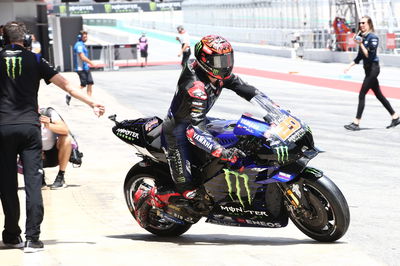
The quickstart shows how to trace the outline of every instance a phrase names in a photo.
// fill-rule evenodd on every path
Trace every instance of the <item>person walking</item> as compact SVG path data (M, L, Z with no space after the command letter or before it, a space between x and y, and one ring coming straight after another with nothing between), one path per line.
M41 191L43 175L41 153L42 155L42 142L38 109L38 92L41 78L48 84L53 83L71 95L92 107L97 116L104 114L104 106L96 102L78 89L74 89L68 81L52 67L39 54L35 54L28 50L30 37L25 26L22 22L13 21L7 23L4 27L5 48L0 51L0 171L0 197L5 218L4 229L2 233L2 240L5 245L12 248L24 248L24 252L34 252L43 249L43 243L40 239L40 227L43 219L44 209ZM25 244L20 236L21 230L19 226L20 210L18 194L17 159L18 154L23 165L26 200L26 229L25 233L26 239Z
M379 59L377 55L377 51L379 43L379 38L374 33L374 28L372 20L368 15L361 18L359 25L359 31L354 40L359 46L359 50L355 59L345 68L344 73L346 73L356 64L363 60L363 65L365 73L365 77L360 90L358 105L356 116L352 123L344 126L347 130L357 131L361 129L359 126L365 105L365 100L367 92L372 89L376 97L382 104L390 114L392 119L391 123L386 128L390 128L394 127L400 124L399 116L393 109L389 102L382 93L379 83L377 78L380 72Z
M183 27L184 26L179 26L178 25L177 30L179 34L176 38L180 43L181 44L181 48L178 54L178 57L182 57L181 64L182 67L184 67L188 60L191 54L190 43L190 37L189 35Z
M142 33L141 37L139 39L139 47L141 59L141 67L147 66L148 48L148 40L145 33Z
M87 95L90 96L92 95L92 87L94 84L89 65L94 65L94 63L88 58L89 54L85 43L88 39L88 33L85 31L81 31L77 36L77 41L74 46L73 52L73 56L74 70L78 75L80 80L80 85L81 89L87 88ZM66 94L66 102L68 106L71 100L71 96Z

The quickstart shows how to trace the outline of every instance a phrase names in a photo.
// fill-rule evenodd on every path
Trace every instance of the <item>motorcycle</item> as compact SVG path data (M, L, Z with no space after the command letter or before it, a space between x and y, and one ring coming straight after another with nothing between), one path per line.
M202 217L206 217L206 222L220 225L249 227L280 228L287 226L289 218L297 228L312 239L323 242L332 242L341 238L347 231L350 221L350 212L345 198L337 186L320 170L307 166L308 162L321 152L314 145L313 136L310 127L287 111L271 102L263 104L263 108L268 114L260 118L244 113L239 120L210 119L207 125L207 129L221 145L227 148L237 147L247 155L234 163L224 161L212 156L193 145L193 155L192 174L206 190L205 202L211 206L207 213L193 214L183 211L182 207L173 203L161 204L154 197L146 211L146 223L141 225L150 233L160 236L178 236L184 233ZM161 146L161 130L163 120L157 116L117 122L116 115L108 117L116 123L112 130L117 137L136 148L141 161L132 166L126 176L124 184L124 193L127 205L134 218L138 220L138 207L135 203L135 196L139 192L156 194L157 190L167 189L173 191L174 185L164 151Z

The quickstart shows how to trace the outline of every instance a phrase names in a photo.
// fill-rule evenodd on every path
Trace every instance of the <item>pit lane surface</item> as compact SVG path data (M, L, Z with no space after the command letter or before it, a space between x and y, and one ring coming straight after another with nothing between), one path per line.
M391 121L386 111L374 97L368 96L362 126L364 130L357 132L346 132L342 126L351 121L356 111L357 97L355 93L242 74L243 79L255 86L311 126L317 146L326 151L309 164L323 170L341 189L350 206L351 218L350 228L345 236L335 243L327 244L314 241L303 234L292 224L282 229L242 228L219 226L200 222L179 238L169 239L156 237L140 228L133 219L126 207L122 191L124 178L131 165L137 161L134 149L116 138L111 132L112 122L105 117L116 112L119 119L156 115L163 118L171 100L180 71L179 66L164 66L106 72L94 72L95 88L93 94L107 105L107 114L101 118L96 118L88 107L73 99L70 108L65 105L63 92L53 86L42 87L40 97L42 106L51 105L59 111L77 136L84 155L82 168L69 168L65 177L69 187L58 191L44 190L45 214L41 238L45 245L45 251L34 254L25 254L19 250L7 250L0 246L0 258L3 265L132 265L147 263L154 265L283 265L396 265L400 259L398 222L400 217L400 207L396 204L398 197L399 150L400 128L388 130L384 127ZM226 89L209 116L237 119L243 111L252 112L255 108ZM292 68L307 74L322 75L327 71L340 71L345 65L298 62L288 66L286 60L265 57L271 66ZM238 55L237 65L248 66L254 55ZM24 195L22 178L20 178L22 214L20 225L24 227ZM46 179L50 184L57 173L57 169L46 169ZM400 100L389 99L396 111L400 109ZM78 85L76 74L66 74ZM397 69L383 68L382 72L388 74Z

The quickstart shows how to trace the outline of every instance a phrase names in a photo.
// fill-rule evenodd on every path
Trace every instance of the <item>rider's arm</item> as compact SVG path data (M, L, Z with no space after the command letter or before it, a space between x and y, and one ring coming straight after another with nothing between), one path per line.
M205 89L203 82L199 81L194 81L188 89L187 91L188 95L187 99L188 99L190 107L190 123L187 129L186 134L189 141L196 146L214 155L214 152L221 149L222 147L218 142L214 140L213 136L207 131L206 126L206 118L207 100L208 96Z
M241 79L241 78L234 74L232 74L230 79L229 79L224 83L224 87L230 89L243 98L252 103L254 103L264 108L266 103L270 103L274 104L272 100L266 95L262 92L257 89L253 86L248 84Z
M224 87L229 89L233 91L240 96L249 101L256 95L260 93L254 86L250 85L242 80L241 78L234 74L232 74L230 78L228 80L224 81Z
M274 113L277 105L266 95L262 92L257 89L253 86L249 85L236 75L232 74L230 79L229 79L224 83L224 87L228 88L237 93L237 94L253 104L257 105L263 109L267 111L267 116L263 118L271 120Z

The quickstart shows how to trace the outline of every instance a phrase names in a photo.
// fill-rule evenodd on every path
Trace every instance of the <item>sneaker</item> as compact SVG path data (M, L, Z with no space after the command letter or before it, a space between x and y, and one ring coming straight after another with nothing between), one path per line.
M399 117L395 119L392 119L391 124L385 128L388 128L386 129L390 128L395 127L400 124L400 119Z
M344 128L348 130L355 131L359 131L360 129L359 125L358 125L354 123L350 123L349 125L345 125Z
M22 248L24 247L24 243L21 237L19 236L12 241L7 241L3 240L3 244L8 248Z
M52 190L61 189L67 187L66 183L65 185L65 180L63 176L57 175L57 176L54 182L50 187Z
M69 107L70 103L72 97L71 96L67 94L66 97L66 103Z
M42 241L39 240L35 241L31 240L27 240L25 243L24 248L24 252L27 253L32 253L43 250L44 249L44 245Z

